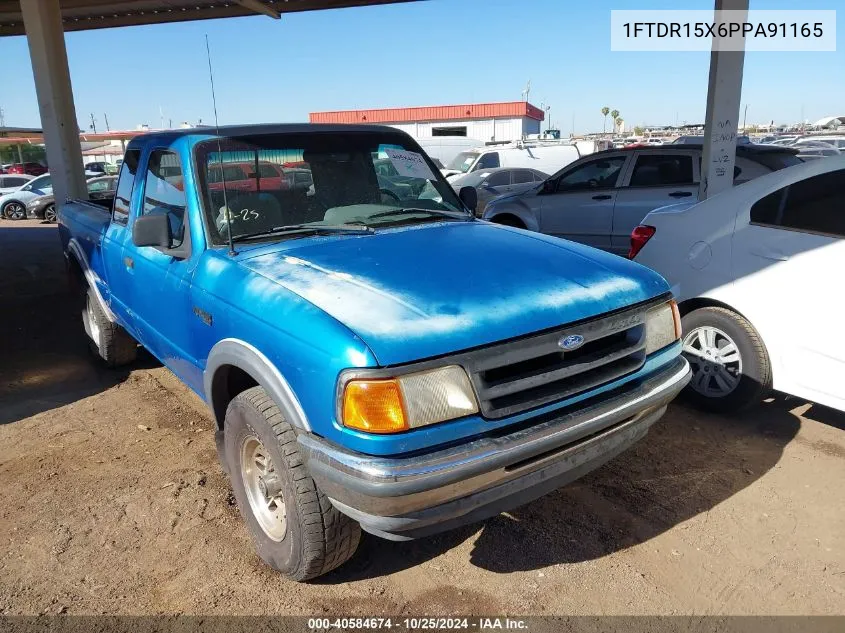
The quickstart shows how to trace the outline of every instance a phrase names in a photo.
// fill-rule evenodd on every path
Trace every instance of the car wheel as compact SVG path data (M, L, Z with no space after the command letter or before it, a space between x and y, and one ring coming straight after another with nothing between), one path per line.
M9 201L3 206L2 213L3 217L10 220L20 220L26 218L26 210L24 205L17 201Z
M237 395L228 406L225 418L224 435L225 459L236 501L254 540L258 554L269 566L296 581L308 580L326 573L346 562L354 554L360 539L360 526L334 508L329 500L316 486L308 471L298 447L295 431L262 387L253 387Z
M711 411L726 412L737 411L760 402L771 389L772 381L771 363L763 342L758 333L748 321L740 315L728 309L717 307L696 309L682 317L683 340L683 353L689 362L693 373L692 378L685 390L686 398L700 408Z
M57 213L54 203L46 207L44 211L44 220L50 223L55 223L57 219Z
M137 343L122 327L108 320L99 303L99 299L91 288L84 288L82 316L85 330L89 337L92 352L99 357L110 367L116 367L133 362L137 356Z

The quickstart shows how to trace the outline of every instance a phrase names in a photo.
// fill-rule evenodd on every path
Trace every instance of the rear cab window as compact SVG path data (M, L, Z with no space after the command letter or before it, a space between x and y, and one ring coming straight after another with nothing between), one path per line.
M136 173L140 156L140 150L128 150L125 154L124 160L121 166L113 207L112 216L112 221L123 225L127 225L130 209L130 204L132 192L136 177Z

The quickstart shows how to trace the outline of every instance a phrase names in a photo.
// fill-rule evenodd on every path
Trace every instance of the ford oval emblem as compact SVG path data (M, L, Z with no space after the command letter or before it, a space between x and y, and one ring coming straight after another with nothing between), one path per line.
M562 338L558 342L559 347L566 351L573 351L581 347L584 343L584 337L577 334L572 334Z

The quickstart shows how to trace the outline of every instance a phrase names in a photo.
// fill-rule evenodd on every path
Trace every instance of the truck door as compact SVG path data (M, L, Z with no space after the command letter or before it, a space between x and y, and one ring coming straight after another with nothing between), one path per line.
M178 153L169 149L153 149L143 167L145 176L138 181L141 190L137 196L132 222L145 215L162 214L168 216L173 240L170 248L138 247L131 240L127 242L124 259L125 269L132 279L131 292L131 304L139 340L187 384L196 391L202 392L202 374L196 359L196 348L193 343L192 328L197 320L192 314L191 291L192 278L201 249L193 248L190 229L181 158Z
M126 152L120 172L112 210L112 218L102 242L102 256L107 278L108 302L113 313L117 316L118 320L133 336L137 336L132 315L130 299L132 277L127 274L124 259L126 244L131 244L131 236L128 226L133 192L135 188L136 174L140 157L140 150L130 150Z

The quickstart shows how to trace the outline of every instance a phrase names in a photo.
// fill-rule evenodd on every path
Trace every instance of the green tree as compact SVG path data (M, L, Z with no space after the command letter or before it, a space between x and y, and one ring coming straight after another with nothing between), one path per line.
M601 109L601 113L603 116L603 134L606 130L606 118L610 111L609 107L606 106Z
M635 136L643 136L644 132L644 128L641 126L635 126L633 130Z
M610 112L611 119L615 126L616 122L619 117L620 114L618 110L615 109Z

